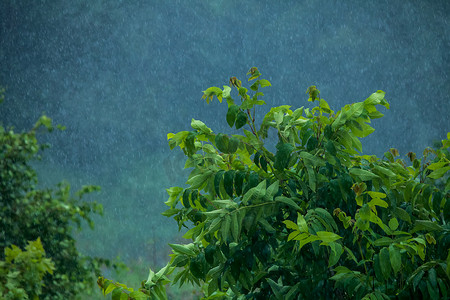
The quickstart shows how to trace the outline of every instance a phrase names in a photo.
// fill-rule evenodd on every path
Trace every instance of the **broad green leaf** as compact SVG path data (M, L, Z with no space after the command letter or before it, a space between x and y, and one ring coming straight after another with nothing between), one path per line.
M400 249L391 244L390 246L389 244L389 256L391 265L394 272L396 274L400 271L402 264L401 260L401 256Z
M225 134L220 133L216 135L215 139L215 143L218 150L224 153L228 153L229 141L229 137Z
M202 121L193 119L191 121L191 127L194 129L196 129L204 133L208 134L212 133L212 130L205 125Z
M386 197L386 194L380 192L368 191L367 192L370 196L372 198L381 198L381 199Z
M322 218L323 218L325 222L329 225L336 231L338 230L337 224L336 223L330 213L326 210L322 208L317 208L314 210L316 214L317 214Z
M390 277L391 271L391 267L390 254L388 248L384 247L380 250L379 257L379 261L381 269L383 276L386 280Z
M227 153L230 154L232 154L236 152L239 146L240 142L240 141L237 137L233 136L229 139L228 149Z
M397 229L399 225L398 220L395 218L391 218L389 221L389 226L392 231L398 230Z
M299 206L290 198L288 198L284 196L279 196L275 198L275 201L283 203L288 205L292 207L297 210L301 210Z
M252 188L247 191L243 197L242 201L245 205L246 204L250 201L252 201L263 198L265 196L266 188L266 181L264 180L257 185L257 186Z
M299 231L299 228L297 224L289 220L286 220L282 222L286 225L286 227L289 229L291 229Z
M395 207L395 213L397 217L406 222L411 223L411 218L409 214L403 209L399 207Z
M378 176L373 173L369 171L357 168L351 168L349 171L350 175L352 175L358 178L362 181L367 181L379 178Z
M235 170L229 170L224 173L224 187L226 192L230 198L233 197L234 186L233 184L235 172Z
M444 160L441 160L441 161L434 163L431 164L426 168L430 170L435 171L442 168L448 164L449 164L449 162Z
M258 223L259 222L264 228L268 233L272 234L276 233L276 230L272 227L273 226L269 224L267 220L262 218L263 219L259 219Z
M388 177L396 177L396 174L392 171L386 168L379 166L375 165L377 166L374 166L374 169L382 174L387 176Z
M197 254L190 248L192 247L188 245L194 245L192 244L187 245L175 244L168 244L171 248L177 252L190 256L194 256Z
M370 220L370 206L368 204L364 204L359 210L359 216L360 216L362 220Z
M315 156L305 151L301 151L303 152L300 152L299 156L305 160L305 164L307 165L320 166L325 166L325 161L317 156Z
M204 95L203 93L202 99L206 99L207 103L209 104L209 102L214 98L212 97L216 96L221 104L222 100L222 93L223 93L221 89L217 87L211 87L204 91L203 90Z
M149 296L139 291L134 291L129 294L128 295L126 299L129 297L136 300L147 300ZM163 299L167 299L167 297L163 297L165 298L160 298Z
M243 111L239 110L237 114L237 115L235 123L236 129L239 129L244 126L247 122L248 121L247 116Z
M209 170L205 172L198 175L196 175L190 178L186 183L186 184L190 185L190 188L193 189L197 189L201 187L205 181L209 178L213 171Z
M442 168L438 169L437 169L427 176L428 177L434 179L438 179L445 175L446 173L446 172L450 170L450 166Z
M229 86L223 86L224 88L222 92L222 97L226 99L231 98L230 94L231 90L231 87Z
M277 300L278 299L284 299L283 295L281 291L282 286L281 286L271 279L269 278L266 279L270 286Z
M386 108L389 108L389 103L388 105L384 97L385 96L385 92L378 90L378 91L372 94L363 102L365 106L372 105L376 105L380 104L386 106Z
M298 213L297 223L300 232L304 232L307 233L308 231L308 227L306 221L304 217L301 213Z
M297 109L293 112L292 117L292 121L294 121L301 117L302 116L304 107L302 107Z
M416 219L414 229L413 227L412 232L421 231L421 230L432 231L442 231L443 229L440 225L435 222L426 220L417 220Z
M314 193L316 190L316 176L315 172L312 167L308 166L307 165L308 180L309 186Z
M117 288L117 286L113 283L111 282L105 290L103 291L103 295L105 296L112 292L113 290Z
M217 153L217 152L213 145L206 143L204 143L202 148L204 152L211 154L213 154Z
M331 251L329 259L328 266L329 268L335 265L339 260L344 251L342 245L338 243L332 242L330 242L328 246L330 247Z
M264 198L265 201L272 201L274 196L276 195L279 189L279 180L275 180L267 189Z
M222 237L222 241L225 243L227 242L230 234L231 220L231 216L228 214L226 214L223 221L221 226L220 231Z
M274 113L274 119L277 125L280 125L282 123L283 119L284 113L280 111L278 111Z
M262 87L272 86L271 85L271 84L268 80L262 79L261 80L260 78L259 83L261 86Z
M281 142L276 145L277 151L275 156L275 160L274 167L278 170L282 170L287 167L289 161L290 155L294 147L292 144L286 143L281 143Z
M372 199L368 204L370 207L371 205L371 207L376 205L381 207L386 208L389 206L387 202L383 200L376 198Z
M382 237L378 239L373 242L374 245L377 246L388 246L392 244L393 240L391 238L387 237Z
M322 241L321 245L325 245L327 244L335 241L342 238L342 237L334 233L326 231L319 231L318 230L317 235ZM341 249L342 251L342 246Z
M233 127L236 120L236 117L239 110L239 107L236 105L231 105L228 109L226 116L226 118L227 122L230 127Z

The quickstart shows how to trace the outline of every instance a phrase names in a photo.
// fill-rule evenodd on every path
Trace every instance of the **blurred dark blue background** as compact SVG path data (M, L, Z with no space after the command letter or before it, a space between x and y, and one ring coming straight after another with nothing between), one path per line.
M378 89L384 90L391 105L384 118L372 123L376 131L363 141L364 153L380 155L390 147L397 147L403 155L410 151L420 152L435 141L444 138L449 128L450 79L450 1L261 1L257 0L239 1L174 1L97 1L87 0L65 1L24 1L2 0L0 4L0 85L6 87L6 100L0 107L0 123L22 130L29 129L43 112L56 122L67 126L68 130L41 137L53 145L37 165L43 185L53 184L64 178L76 188L84 184L102 185L102 192L94 197L104 204L106 217L98 218L95 232L84 231L79 238L80 247L88 254L113 257L119 254L127 260L141 258L160 265L167 259L165 243L178 239L175 223L161 216L166 198L165 188L184 184L186 173L181 171L184 162L181 153L167 149L166 133L188 130L191 118L202 120L215 131L229 130L225 120L226 105L215 102L209 106L201 100L202 91L209 87L227 85L229 77L236 76L245 81L245 72L256 65L273 86L264 90L267 105L259 115L276 105L309 106L305 92L308 86L315 84L335 111L345 104L363 100Z

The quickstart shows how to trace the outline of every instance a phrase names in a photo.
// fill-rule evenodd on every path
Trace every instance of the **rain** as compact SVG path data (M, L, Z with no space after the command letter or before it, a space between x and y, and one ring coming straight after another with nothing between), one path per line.
M19 131L30 129L44 112L54 123L66 126L66 130L39 136L40 141L51 144L39 162L35 162L41 186L50 186L67 179L74 191L85 184L101 185L101 191L87 198L104 204L104 217L95 217L95 230L86 228L77 235L79 249L84 254L109 258L119 257L127 263L140 262L153 268L164 266L170 252L167 243L182 241L176 222L161 215L166 208L167 188L185 185L189 170L184 170L184 156L179 149L170 150L166 134L189 130L191 119L203 120L214 132L232 132L225 121L226 104L215 101L208 105L201 97L207 87L227 85L230 77L235 76L245 82L245 75L251 67L257 67L272 86L264 90L266 104L256 116L262 118L270 107L287 104L294 108L311 106L305 93L308 86L315 85L335 112L347 104L363 100L378 90L384 90L391 109L382 111L386 116L371 123L376 132L363 140L364 153L380 156L391 147L397 148L403 157L409 150L420 154L423 149L444 138L449 130L450 60L450 1L268 1L202 0L132 1L18 1L8 0L0 2L0 86L5 87L5 101L0 106L0 121L3 126L12 126Z

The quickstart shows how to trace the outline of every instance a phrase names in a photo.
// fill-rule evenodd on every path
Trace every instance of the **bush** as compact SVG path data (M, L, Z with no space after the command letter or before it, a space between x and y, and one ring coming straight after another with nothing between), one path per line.
M39 238L35 241L31 242L25 247L27 251L23 251L15 245L5 248L5 261L0 261L0 295L1 299L35 299L41 295L43 283L42 279L45 273L53 274L54 266L51 259L45 258L45 252Z
M86 186L76 193L75 197L71 196L69 183L62 183L52 189L38 189L36 172L30 165L30 161L39 158L39 152L48 146L39 144L36 138L37 131L44 130L52 131L53 127L48 117L42 116L30 132L18 133L0 126L0 248L4 249L13 244L21 248L25 247L28 241L32 241L41 238L43 247L54 264L55 268L53 275L47 274L43 277L42 288L42 299L74 299L77 294L90 289L94 280L95 273L99 273L99 266L103 263L110 263L106 260L98 259L83 256L78 252L72 233L74 223L79 227L84 219L92 227L93 223L90 217L92 213L102 213L102 206L94 202L89 203L81 201L84 194L100 189L95 186ZM0 259L5 259L5 255L0 252ZM20 286L26 291L27 286ZM33 284L28 280L26 284Z
M439 149L426 149L421 160L412 152L407 154L407 160L400 159L398 151L392 148L380 159L373 155L363 155L360 139L374 132L369 122L384 115L376 109L380 106L390 108L383 91L377 91L363 101L347 105L337 112L333 111L315 86L308 88L309 101L318 104L313 109L298 108L293 110L287 105L272 107L262 120L258 131L256 121L256 106L265 104L260 89L272 84L263 78L256 67L249 70L250 91L234 76L223 89L212 87L206 90L203 97L209 103L215 96L221 102L225 99L228 105L226 122L244 134L216 134L201 121L192 119L191 130L168 135L170 149L179 146L187 156L186 167L192 169L187 181L188 188L176 187L169 188L168 210L162 214L177 220L179 228L189 228L184 235L190 244L170 244L173 253L167 266L156 273L151 272L136 298L152 295L155 299L165 299L164 288L169 274L174 273L173 283L194 283L202 288L206 299L311 299L397 299L448 298L450 291L450 226L449 133ZM125 286L101 278L103 291L126 290ZM268 138L268 129L276 130L277 144L273 148ZM239 104L232 98L232 89L236 89Z

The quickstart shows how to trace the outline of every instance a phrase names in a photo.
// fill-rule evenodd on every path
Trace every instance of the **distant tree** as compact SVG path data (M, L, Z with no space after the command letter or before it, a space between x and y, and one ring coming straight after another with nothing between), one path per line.
M231 77L229 86L207 88L203 97L209 103L215 96L221 103L224 98L229 106L225 121L237 130L243 130L243 134L216 134L201 121L192 119L192 130L168 134L170 149L179 146L187 156L185 167L192 169L185 186L168 188L168 210L162 214L176 219L178 226L190 229L183 236L191 242L187 244L170 244L173 253L167 266L155 274L152 270L138 293L130 294L127 287L101 277L99 283L105 293L122 291L136 299L165 299L164 284L168 283L167 275L174 273L173 284L190 282L201 287L206 299L447 299L450 295L450 199L449 160L450 132L438 149L427 148L420 160L413 152L407 155L408 163L401 159L397 150L392 148L380 159L373 155L363 155L360 139L375 131L368 123L384 115L376 109L380 106L390 108L383 91L377 91L363 101L347 105L337 112L333 111L315 86L308 87L308 101L318 104L312 109L301 107L293 110L287 105L272 107L262 120L258 131L256 121L256 106L265 104L260 89L272 84L261 77L257 67L247 72L253 82L249 92L236 77ZM276 145L268 136L268 129L276 131ZM239 105L232 97L232 89L236 89Z
M91 288L95 274L99 272L99 266L103 263L109 264L110 261L83 256L78 252L73 234L73 225L80 226L84 219L93 228L92 213L102 213L102 206L94 202L82 202L83 195L98 190L97 186L85 186L72 197L69 184L61 183L55 188L37 189L37 174L30 164L32 160L39 158L39 152L48 146L37 143L36 132L43 130L51 131L54 129L48 117L42 116L29 132L17 133L11 128L0 127L0 260L5 260L6 248L15 245L20 248L26 247L29 242L40 238L43 248L55 267L53 274L48 273L43 277L41 299L75 299L78 293L85 292ZM2 291L7 294L9 286L2 286ZM31 278L29 282L21 282L30 285L34 284ZM29 290L24 285L22 289Z

